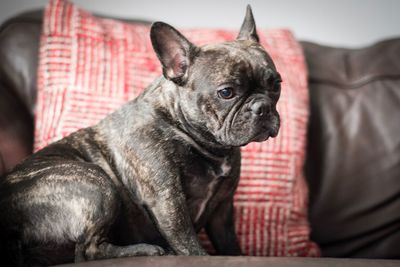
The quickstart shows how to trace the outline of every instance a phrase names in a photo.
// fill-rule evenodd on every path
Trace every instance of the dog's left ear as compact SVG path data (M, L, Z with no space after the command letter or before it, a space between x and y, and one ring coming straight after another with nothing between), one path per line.
M150 35L153 47L163 67L163 73L166 78L181 86L185 84L188 74L188 70L196 50L196 47L184 37L181 33L171 26L162 22L156 22L152 24Z
M237 40L251 40L257 42L259 42L259 38L256 31L256 26L251 7L248 5L247 7L246 14L245 18L241 27Z

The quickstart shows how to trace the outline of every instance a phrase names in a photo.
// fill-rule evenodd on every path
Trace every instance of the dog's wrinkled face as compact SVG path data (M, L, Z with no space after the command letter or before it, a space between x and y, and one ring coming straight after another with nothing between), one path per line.
M180 108L190 126L206 138L223 146L242 146L254 141L263 141L278 134L280 123L279 115L276 109L276 105L280 95L280 76L276 69L272 60L259 43L251 8L248 7L246 16L238 37L235 41L201 47L197 47L192 44L183 36L169 25L161 23L154 24L152 30L152 40L154 48L163 66L164 76L182 87L180 93Z
M275 137L278 133L280 121L276 106L280 93L280 85L281 79L271 59L262 47L256 42L245 40L237 40L233 42L202 47L193 65L192 72L188 80L188 87L197 93L191 96L191 106L185 108L192 109L188 113L199 118L199 113L206 120L202 122L219 143L224 145L241 146L253 141L263 141L270 137Z

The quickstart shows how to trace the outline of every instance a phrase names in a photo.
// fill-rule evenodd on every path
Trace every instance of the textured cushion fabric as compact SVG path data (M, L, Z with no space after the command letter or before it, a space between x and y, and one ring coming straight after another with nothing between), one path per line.
M400 74L400 39L393 39L362 49L338 49L307 43L303 43L310 72L310 96L311 116L310 120L308 156L306 169L310 188L310 218L312 229L312 239L320 244L323 256L336 257L394 258L400 258Z
M80 128L95 124L102 118L136 96L156 77L161 74L161 68L152 49L149 37L149 26L138 24L129 24L114 20L98 18L66 1L56 0L50 2L45 11L40 50L40 60L38 74L38 99L36 115L35 144L36 150ZM318 247L309 240L310 229L307 219L307 186L302 172L304 160L305 138L308 115L308 96L305 65L301 48L288 30L263 30L258 32L262 43L273 58L283 78L282 93L278 108L282 118L282 127L278 138L262 143L254 143L243 148L243 162L240 182L235 198L236 230L243 252L248 255L297 256L317 256L319 252ZM233 40L237 36L237 31L215 30L182 30L188 39L198 45L229 40Z

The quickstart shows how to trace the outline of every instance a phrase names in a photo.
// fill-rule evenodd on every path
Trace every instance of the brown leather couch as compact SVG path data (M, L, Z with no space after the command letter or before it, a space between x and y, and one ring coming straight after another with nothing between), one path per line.
M345 49L322 46L312 43L302 42L309 70L310 118L305 172L310 186L310 207L309 214L312 230L311 238L320 245L323 257L344 258L348 259L322 259L260 258L244 257L230 258L208 257L193 258L187 257L148 258L116 260L112 264L127 266L135 263L139 266L215 265L222 266L321 266L357 265L362 266L400 266L400 261L352 260L347 258L400 259L400 38L385 41L360 49ZM33 128L33 116L35 107L39 36L41 31L42 11L35 11L16 16L0 26L0 176L32 152ZM84 266L108 266L111 262L89 264Z

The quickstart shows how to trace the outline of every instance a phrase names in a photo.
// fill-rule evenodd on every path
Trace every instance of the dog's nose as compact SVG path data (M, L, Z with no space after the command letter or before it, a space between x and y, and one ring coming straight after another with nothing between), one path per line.
M251 110L254 115L258 116L262 116L266 115L267 110L268 112L266 104L262 102L256 102L251 105Z

